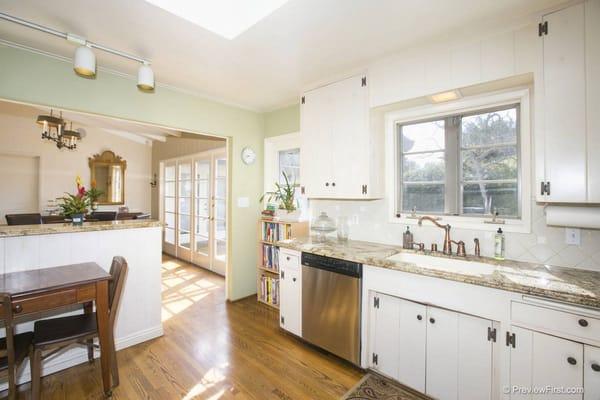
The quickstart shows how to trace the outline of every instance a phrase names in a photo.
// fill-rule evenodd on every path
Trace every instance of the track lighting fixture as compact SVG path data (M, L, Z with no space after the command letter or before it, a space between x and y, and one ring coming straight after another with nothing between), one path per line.
M96 58L94 53L91 48L86 45L82 45L77 48L74 55L73 68L77 75L87 78L95 78L96 74Z
M137 87L142 91L146 92L153 91L155 86L153 71L148 62L143 62L141 66L139 67L138 72L138 80Z

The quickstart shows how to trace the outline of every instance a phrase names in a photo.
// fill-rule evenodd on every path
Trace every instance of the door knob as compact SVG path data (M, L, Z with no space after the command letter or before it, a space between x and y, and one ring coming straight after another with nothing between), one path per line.
M20 313L22 310L22 305L20 304L18 304L13 307L13 312L16 313Z
M595 363L591 365L592 370L596 372L600 372L600 365Z
M584 319L579 319L578 324L579 322L579 325L583 327L587 327L588 325L588 321Z
M434 318L430 318L429 320L431 324L434 324L435 323L435 319Z
M421 315L417 315L417 318L420 322L422 320L422 316Z
M576 359L572 357L568 357L567 360L570 365L576 365L577 363Z

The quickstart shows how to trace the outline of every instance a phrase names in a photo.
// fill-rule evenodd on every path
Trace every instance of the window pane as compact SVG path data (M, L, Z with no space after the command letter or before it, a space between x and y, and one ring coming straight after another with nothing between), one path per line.
M500 215L518 217L518 197L517 182L511 183L482 183L478 184L472 183L464 185L463 194L463 208L462 212L465 214L490 214L495 208Z
M165 185L165 196L175 196L175 182L166 182Z
M462 151L463 173L463 181L517 179L518 173L517 153L515 145L508 147L502 147L475 149Z
M404 182L416 182L443 181L445 178L445 169L444 152L437 152L435 153L428 153L403 156L403 178Z
M216 214L216 218L219 219L224 220L226 215L226 201L224 200L216 200L215 202Z
M197 161L196 164L196 179L209 179L210 167L209 161L201 160L203 161Z
M165 229L165 242L170 244L174 244L175 242L175 233L174 229L166 228Z
M404 184L402 191L403 198L402 207L403 211L410 211L414 208L419 212L429 212L444 213L444 184Z
M217 240L216 243L216 257L218 257L222 259L226 256L226 243L225 241Z
M218 159L217 162L217 177L227 178L226 177L227 167L227 163L226 159Z
M179 230L189 232L191 229L191 220L189 215L181 215L180 213L179 218Z
M461 127L461 142L463 148L500 144L517 143L517 111L515 107L507 110L502 110L463 117Z
M181 163L183 164L179 164L179 180L187 180L191 179L191 164L189 163Z
M209 219L207 218L198 217L196 220L197 224L196 225L196 236L208 237L209 235Z
M170 181L175 180L175 166L166 166L164 171L165 175L165 180Z
M183 198L179 198L179 213L182 214L191 214L191 199L182 197Z
M402 126L402 152L405 153L442 150L445 148L445 120L439 120L437 121L428 122L406 125Z
M175 212L175 198L173 197L166 197L165 196L164 201L165 212Z
M192 184L191 180L186 180L188 181L180 181L179 184L179 195L185 197L189 197L191 196Z
M175 228L175 214L173 213L165 213L165 222L168 228Z
M286 182L283 175L284 171L287 176L288 180L292 184L298 184L300 181L299 171L300 161L300 149L296 148L282 151L279 151L278 155L279 161L279 175L280 183Z
M209 203L208 199L196 199L196 215L199 216L204 217L208 217L209 215Z
M189 232L180 230L179 233L179 246L190 249L190 240L191 236Z
M221 199L225 198L226 194L226 179L224 178L217 178L215 181L215 191L216 189L215 197Z
M208 198L209 190L209 181L207 180L199 180L201 181L197 181L196 196L197 197L204 198Z
M217 220L216 223L215 230L216 228L215 237L218 240L226 240L226 225L225 221L219 220Z

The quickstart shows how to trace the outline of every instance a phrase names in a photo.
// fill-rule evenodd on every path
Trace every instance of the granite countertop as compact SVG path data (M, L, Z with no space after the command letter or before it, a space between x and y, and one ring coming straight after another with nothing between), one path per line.
M89 222L84 222L83 225L75 226L71 223L49 224L25 225L0 225L0 238L9 237L40 235L68 233L88 232L95 231L130 229L154 227L163 226L160 221L149 219L141 219L137 220L132 220L107 221Z
M378 267L455 281L548 298L553 300L586 306L600 308L600 272L507 260L500 261L492 258L471 256L464 257L448 256L438 253L424 252L424 254L442 258L450 258L488 264L492 266L488 271L462 269L453 271L449 268L429 267L424 263L418 266L414 263L390 260L387 258L399 253L417 253L416 251L403 249L401 247L361 241L349 241L344 243L333 240L321 244L312 238L307 237L277 242L280 247L357 262Z

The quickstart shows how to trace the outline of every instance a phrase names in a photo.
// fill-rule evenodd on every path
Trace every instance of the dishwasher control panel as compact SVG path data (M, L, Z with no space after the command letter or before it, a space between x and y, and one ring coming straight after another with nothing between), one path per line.
M321 269L349 276L361 278L362 276L362 264L360 263L324 256L303 252L301 258L301 264L305 266Z

